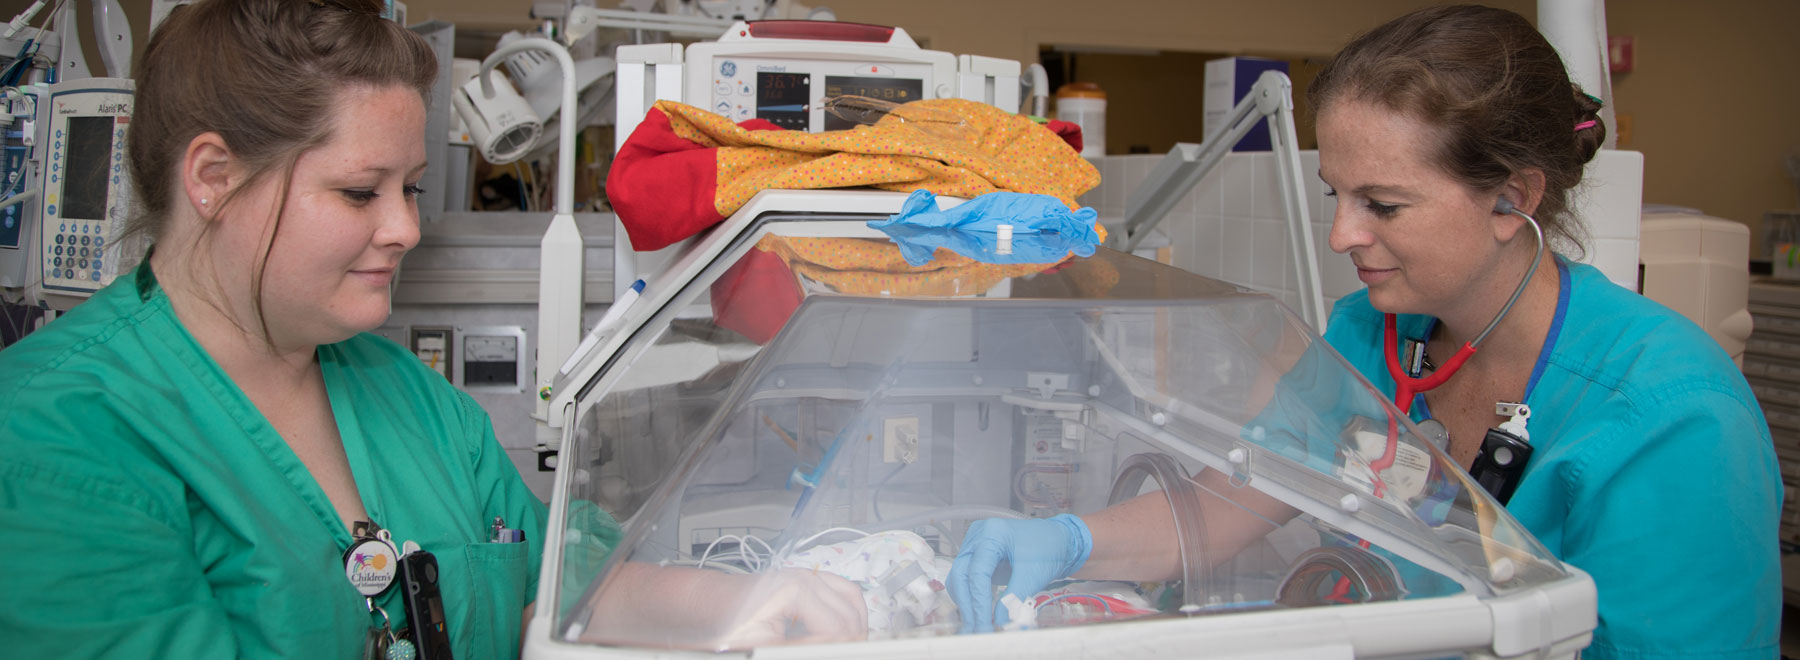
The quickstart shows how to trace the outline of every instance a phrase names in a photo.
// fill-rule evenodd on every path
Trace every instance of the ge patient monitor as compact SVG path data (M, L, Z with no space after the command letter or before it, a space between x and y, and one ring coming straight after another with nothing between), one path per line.
M129 179L125 164L125 140L133 105L133 83L130 79L88 78L50 85L47 172L42 200L40 232L42 287L46 292L87 297L112 281L121 270L121 251L116 243L130 210Z

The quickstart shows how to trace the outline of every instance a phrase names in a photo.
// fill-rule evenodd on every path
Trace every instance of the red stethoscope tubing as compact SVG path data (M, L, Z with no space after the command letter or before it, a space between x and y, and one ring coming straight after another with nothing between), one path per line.
M1385 314L1384 333L1386 345L1392 349L1383 351L1389 373L1396 383L1394 403L1403 414L1408 413L1416 394L1431 390L1445 383L1477 350L1473 343L1466 344L1453 355L1448 361L1429 376L1418 378L1408 376L1399 365L1396 315ZM1390 467L1397 458L1397 420L1390 415L1386 450L1382 457L1371 463L1371 470L1377 474ZM1376 478L1376 496L1380 497L1385 488L1381 480Z
M1421 378L1407 376L1399 363L1398 353L1397 322L1395 314L1385 314L1385 341L1390 350L1384 351L1387 369L1397 385L1394 402L1401 412L1409 413L1415 395L1436 388L1448 380L1478 350L1473 343L1467 343L1431 375Z

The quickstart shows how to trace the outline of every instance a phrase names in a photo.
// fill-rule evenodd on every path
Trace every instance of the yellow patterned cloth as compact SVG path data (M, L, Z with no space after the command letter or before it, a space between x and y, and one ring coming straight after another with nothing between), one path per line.
M713 202L720 216L728 217L763 189L812 189L866 186L903 193L923 188L939 195L968 198L995 191L1047 194L1058 198L1074 210L1077 196L1100 184L1097 170L1054 133L1028 119L982 103L960 99L934 99L905 104L875 124L848 130L814 133L774 130L751 131L706 110L670 101L658 101L655 107L666 115L676 136L707 148L717 148L717 185ZM958 122L953 130L931 130L939 117Z
M986 264L969 259L945 249L938 250L933 261L917 267L908 265L895 245L885 239L786 237L769 235L760 240L755 248L775 254L795 272L841 293L903 297L920 296L969 296L987 291L1004 279L1027 275L1048 269L1055 264Z

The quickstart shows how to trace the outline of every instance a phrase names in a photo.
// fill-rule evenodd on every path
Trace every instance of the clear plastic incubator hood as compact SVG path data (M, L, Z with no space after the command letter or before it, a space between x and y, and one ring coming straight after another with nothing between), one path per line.
M864 224L899 210L900 193L766 192L688 249L627 313L616 331L580 357L558 387L564 433L535 617L527 635L527 658L670 657L1277 657L1310 658L1573 657L1588 644L1596 619L1593 581L1555 558L1275 298L1109 249L1054 265L996 265L955 258L906 269L889 239ZM1151 525L1167 543L1145 545L1143 563L1169 567L1163 581L1063 580L1014 604L1013 624L993 633L969 633L944 583L971 524L984 519L1088 515L1137 496L1167 502ZM765 621L770 601L794 594L734 587L713 598L680 600L676 585L721 578L737 586L795 570L859 588L867 634L823 641L795 620ZM683 617L643 616L673 606ZM627 576L668 575L629 586Z

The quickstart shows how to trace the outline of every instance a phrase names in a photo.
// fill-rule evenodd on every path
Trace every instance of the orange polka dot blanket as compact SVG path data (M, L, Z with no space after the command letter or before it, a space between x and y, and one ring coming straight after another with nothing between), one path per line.
M904 104L874 124L846 130L811 133L787 131L759 118L740 123L701 109L669 101L658 101L619 151L607 180L607 194L636 251L654 251L696 234L729 216L763 189L815 189L865 186L904 193L923 188L940 195L968 198L995 191L1048 194L1077 209L1075 198L1099 184L1099 173L1060 135L1067 127L1050 128L983 103L959 99L933 99Z

